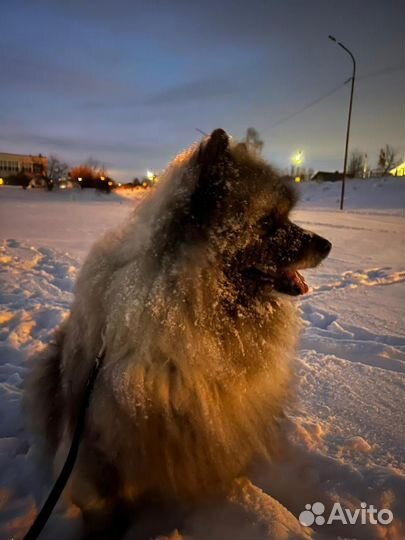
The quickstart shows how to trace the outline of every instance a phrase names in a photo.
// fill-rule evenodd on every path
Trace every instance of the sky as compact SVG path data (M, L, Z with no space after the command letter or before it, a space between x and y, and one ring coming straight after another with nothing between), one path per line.
M342 170L350 85L344 83L352 74L351 58L327 36L333 34L352 51L356 58L357 74L353 107L350 148L367 153L369 164L375 167L381 145L390 144L405 158L405 0L109 0L0 0L0 151L56 156L74 166L91 158L103 164L114 178L124 182L145 174L147 168L158 172L180 151L202 137L197 128L207 133L220 126L237 138L243 138L248 127L255 126L264 141L263 156L280 168L289 167L293 153L303 149L305 166L318 170Z

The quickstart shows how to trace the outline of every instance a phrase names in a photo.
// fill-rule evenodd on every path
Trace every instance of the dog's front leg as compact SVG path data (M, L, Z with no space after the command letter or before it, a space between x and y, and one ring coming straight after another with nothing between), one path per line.
M72 502L81 509L83 521L83 540L119 540L127 529L131 510L129 504L124 501L120 495L120 488L118 476L115 469L100 453L85 441L83 441L75 468L68 486L68 495Z

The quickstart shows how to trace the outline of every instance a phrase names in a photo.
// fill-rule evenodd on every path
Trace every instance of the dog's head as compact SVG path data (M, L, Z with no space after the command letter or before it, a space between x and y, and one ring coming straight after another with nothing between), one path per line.
M303 229L291 221L289 215L296 202L296 193L293 185L284 181L268 164L250 153L245 145L234 143L222 129L217 129L200 144L193 157L193 182L185 206L178 210L175 226L177 238L181 235L183 240L194 245L199 242L209 246L207 257L214 256L216 262L222 267L223 273L239 287L256 296L263 292L267 294L277 292L294 296L306 293L308 288L299 270L316 266L330 253L331 243L317 234Z

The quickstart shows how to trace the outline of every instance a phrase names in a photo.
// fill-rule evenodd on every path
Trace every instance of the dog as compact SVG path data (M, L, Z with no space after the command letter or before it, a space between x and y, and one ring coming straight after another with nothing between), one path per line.
M283 180L269 164L250 152L245 144L236 142L219 129L175 158L154 191L142 201L127 223L103 237L91 250L78 277L70 315L46 349L35 359L26 394L35 430L45 439L49 456L59 467L68 449L77 420L88 376L105 335L106 354L92 393L78 458L69 485L69 497L82 509L86 538L120 538L116 522L127 523L122 514L128 515L148 500L158 504L194 505L223 496L256 459L277 457L281 440L280 421L291 399L294 349L300 326L293 298L309 291L300 269L316 267L332 249L329 241L294 224L288 217L297 200L293 185Z

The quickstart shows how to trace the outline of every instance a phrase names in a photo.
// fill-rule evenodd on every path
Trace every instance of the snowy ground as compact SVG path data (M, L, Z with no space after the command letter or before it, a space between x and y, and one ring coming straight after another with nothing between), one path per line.
M291 448L283 463L259 469L253 473L254 483L264 491L254 488L244 492L266 528L257 528L254 539L263 537L265 529L274 540L305 538L305 531L316 538L341 538L402 540L405 536L405 482L404 477L405 403L405 249L405 180L390 179L367 181L349 181L347 188L347 212L336 211L340 185L313 183L299 186L302 198L294 218L303 226L313 230L333 241L333 251L322 267L304 274L313 288L300 302L305 327L298 352L299 404L291 416L289 437ZM2 244L0 251L1 292L0 299L0 539L20 538L35 515L36 503L47 492L36 467L35 449L25 428L21 405L23 379L27 369L27 356L47 342L50 331L65 318L72 296L72 287L80 265L90 245L99 235L125 218L136 202L114 195L95 194L91 191L57 192L0 187L0 221ZM314 532L301 527L289 511L297 517L307 503L324 502L328 512L334 500L351 509L360 508L360 501L393 511L394 521L388 526L374 525L314 526ZM43 537L54 540L75 539L78 519L73 509L58 508ZM232 539L254 540L240 531ZM207 533L207 540L216 535Z

